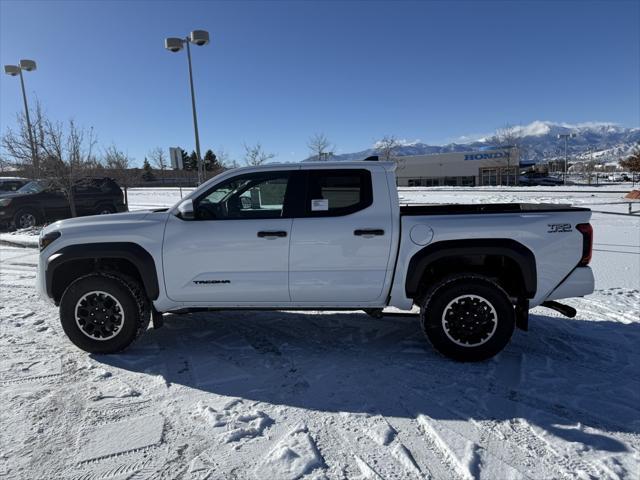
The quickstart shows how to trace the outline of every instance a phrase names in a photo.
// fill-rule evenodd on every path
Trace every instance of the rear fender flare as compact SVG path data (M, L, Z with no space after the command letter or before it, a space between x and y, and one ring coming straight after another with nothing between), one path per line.
M515 262L520 269L526 297L534 298L537 288L537 274L535 257L532 251L522 244L512 239L471 239L467 240L454 240L437 242L427 246L419 251L411 258L407 272L405 287L407 298L413 298L419 290L421 280L429 265L436 261L446 258L458 258L471 255L481 255L504 256Z

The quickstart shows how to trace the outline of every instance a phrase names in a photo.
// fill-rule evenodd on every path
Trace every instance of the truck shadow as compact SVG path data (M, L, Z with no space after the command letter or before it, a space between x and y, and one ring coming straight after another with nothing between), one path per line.
M514 429L525 419L525 428L539 428L568 442L579 442L590 448L612 452L626 451L627 447L617 439L601 432L640 433L640 354L636 351L640 341L640 325L607 321L582 321L532 314L529 332L516 331L510 345L498 356L486 362L469 364L456 363L440 356L423 337L418 321L410 318L386 318L377 320L360 313L315 314L295 312L224 312L165 316L165 326L159 330L151 330L133 347L124 354L93 357L104 364L135 372L163 376L170 388L183 386L209 393L310 410L414 418L420 415L437 420L490 420L511 423Z

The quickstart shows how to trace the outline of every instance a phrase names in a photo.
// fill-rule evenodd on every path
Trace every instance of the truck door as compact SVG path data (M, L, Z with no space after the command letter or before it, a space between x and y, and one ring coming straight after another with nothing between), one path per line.
M383 287L387 273L393 232L390 200L386 176L382 170L354 169L319 169L300 171L306 178L306 195L304 207L293 221L289 268L290 294L293 302L317 304L362 303L375 302L384 296Z
M168 297L177 301L200 302L204 304L251 305L273 302L286 303L290 301L288 286L288 258L292 219L285 207L290 171L266 171L240 175L221 182L194 200L195 220L185 220L172 216L168 219L165 231L163 251L164 276Z

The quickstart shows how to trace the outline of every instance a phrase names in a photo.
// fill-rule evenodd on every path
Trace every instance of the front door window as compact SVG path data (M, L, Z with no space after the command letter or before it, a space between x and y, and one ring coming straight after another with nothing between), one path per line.
M283 218L284 206L289 176L289 172L267 172L256 174L249 174L236 177L222 183L196 201L196 218L200 220L227 220Z

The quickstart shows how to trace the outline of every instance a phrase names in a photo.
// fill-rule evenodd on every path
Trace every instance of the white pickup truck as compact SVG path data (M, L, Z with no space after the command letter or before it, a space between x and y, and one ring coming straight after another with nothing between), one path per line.
M78 348L99 354L121 351L146 329L151 318L160 327L163 313L229 309L361 310L378 317L386 306L408 311L417 304L422 328L433 346L442 354L460 361L484 360L504 349L516 326L527 330L529 308L543 304L570 316L576 311L553 300L590 294L595 286L589 262L592 245L591 210L567 206L536 204L400 205L393 163L364 161L271 165L228 170L205 183L170 209L68 219L47 226L40 236L39 290L59 306L62 328Z

